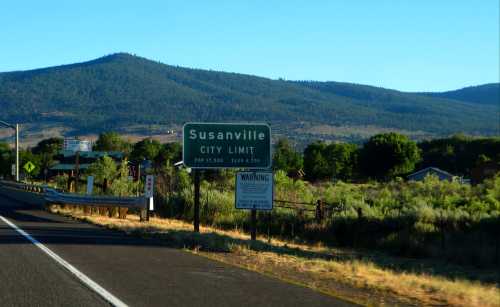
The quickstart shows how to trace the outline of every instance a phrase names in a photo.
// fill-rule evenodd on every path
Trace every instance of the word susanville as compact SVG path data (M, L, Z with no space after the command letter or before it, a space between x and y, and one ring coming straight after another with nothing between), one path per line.
M229 140L248 141L266 141L265 133L254 130L248 130L244 129L241 131L198 131L195 129L189 129L189 140L210 140L225 141Z

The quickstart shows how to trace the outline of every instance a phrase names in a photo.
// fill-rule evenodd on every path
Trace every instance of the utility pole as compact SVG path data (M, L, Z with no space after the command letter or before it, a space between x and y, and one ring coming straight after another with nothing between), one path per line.
M1 126L15 130L15 155L16 153L15 163L16 169L15 176L17 183L19 180L19 124L17 124L13 125L0 120L0 126Z
M15 127L15 131L16 137L15 135L15 140L16 146L15 144L16 158L16 182L19 182L19 124L16 124Z
M74 192L77 193L78 193L79 178L80 172L80 151L76 151L75 158L75 175Z

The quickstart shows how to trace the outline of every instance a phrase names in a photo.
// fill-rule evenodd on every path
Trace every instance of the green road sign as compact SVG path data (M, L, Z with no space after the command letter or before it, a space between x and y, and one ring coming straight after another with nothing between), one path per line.
M186 123L183 128L183 161L186 166L193 168L237 168L260 169L266 169L271 167L271 134L270 127L266 124L240 124L218 123Z
M30 161L28 161L23 167L25 171L29 174L34 171L33 170L37 167Z

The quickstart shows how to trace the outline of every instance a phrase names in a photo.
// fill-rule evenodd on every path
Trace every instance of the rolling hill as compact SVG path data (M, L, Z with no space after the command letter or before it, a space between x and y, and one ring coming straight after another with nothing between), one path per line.
M473 102L479 104L491 105L499 107L500 102L500 83L492 83L476 86L467 87L462 89L450 91L433 93L421 93L425 95L432 97L452 99L467 102Z
M65 127L68 134L89 134L111 129L121 131L136 127L158 126L177 127L187 121L263 121L271 123L276 133L304 140L319 138L357 141L379 131L400 131L416 137L447 135L459 132L480 135L491 135L497 133L498 123L498 106L494 103L498 96L498 84L486 85L487 91L480 87L445 93L408 93L376 87L348 83L274 80L248 75L186 68L168 65L124 53L118 53L87 62L27 71L9 72L0 73L0 118L12 122L21 122L37 129L49 126Z

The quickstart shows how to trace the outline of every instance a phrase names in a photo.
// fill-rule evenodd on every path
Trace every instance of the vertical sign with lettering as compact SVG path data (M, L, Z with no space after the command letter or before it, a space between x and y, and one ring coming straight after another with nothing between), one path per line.
M145 187L145 193L144 193L147 198L153 197L154 193L154 176L152 175L148 175L146 176Z

